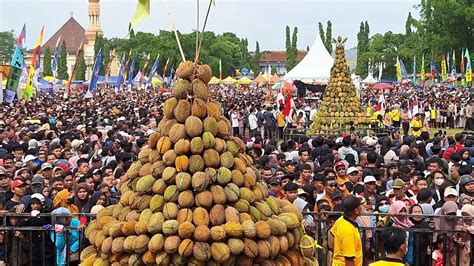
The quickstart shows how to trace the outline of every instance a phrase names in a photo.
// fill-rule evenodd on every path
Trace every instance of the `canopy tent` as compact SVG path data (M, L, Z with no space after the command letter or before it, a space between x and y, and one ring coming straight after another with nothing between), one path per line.
M369 73L367 77L363 80L362 79L362 83L367 84L374 84L378 82L373 76L372 73Z
M246 77L239 79L238 82L239 84L244 85L249 85L253 83L253 80L250 79Z
M296 80L300 80L306 83L327 82L330 76L330 71L332 67L334 59L329 53L322 42L318 33L314 42L312 46L306 56L290 71L282 79L290 81Z
M212 77L210 81L209 80L208 84L215 85L220 83L221 81L220 79L214 76L215 77Z
M229 85L232 85L236 83L238 81L233 78L229 76L227 77L221 81L221 83Z
M271 75L269 75L266 73L262 74L261 74L254 80L258 85L260 87L264 86L267 84L273 85L278 83L279 81L280 83L280 78L277 74Z

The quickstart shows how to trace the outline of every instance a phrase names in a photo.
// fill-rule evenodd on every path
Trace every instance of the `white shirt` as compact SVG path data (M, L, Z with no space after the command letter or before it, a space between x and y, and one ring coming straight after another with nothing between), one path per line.
M258 127L257 118L255 114L253 113L251 113L248 118L249 122L250 131L251 130L253 130L257 128Z
M232 127L239 127L239 123L237 114L236 113L232 113L231 115Z

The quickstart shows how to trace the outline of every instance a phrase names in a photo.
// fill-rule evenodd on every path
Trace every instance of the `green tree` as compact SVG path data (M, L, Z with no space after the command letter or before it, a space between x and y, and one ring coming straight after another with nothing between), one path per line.
M286 29L286 40L285 42L286 50L287 54L291 49L291 32L289 27L287 24Z
M50 46L46 46L43 57L43 75L46 76L51 76L53 75L51 63L52 55L51 51L49 47Z
M252 69L254 73L255 77L256 76L260 73L260 63L261 55L259 43L257 40L256 45L256 46L254 54L253 65Z
M286 71L290 71L296 64L297 54L298 54L297 45L297 35L298 31L297 27L294 27L293 33L292 35L290 47L286 54L286 61L285 65Z
M323 25L320 21L318 25L319 27L319 33L321 40L323 43L324 45L325 41L326 35L325 36L324 27Z
M326 48L331 55L333 50L332 43L332 24L330 20L328 20L327 23L326 34L324 43Z
M60 46L58 62L58 79L64 80L68 80L69 78L67 62L67 48L65 40L63 40L61 46Z
M0 65L10 65L11 61L11 58L15 48L15 42L16 42L13 31L4 31L0 32Z
M84 57L84 53L82 50L81 53L79 55L79 59L78 63L77 68L74 79L77 80L84 80L87 78L85 77L86 71L86 66Z
M370 31L369 26L367 21L361 23L359 32L357 36L358 37L357 54L357 63L355 73L360 76L365 77L367 74L367 66L369 59L366 55L365 57L364 54L368 51L369 47L369 35Z
M405 25L405 31L406 35L408 35L412 33L412 28L411 30L412 22L413 18L412 17L411 12L409 12Z

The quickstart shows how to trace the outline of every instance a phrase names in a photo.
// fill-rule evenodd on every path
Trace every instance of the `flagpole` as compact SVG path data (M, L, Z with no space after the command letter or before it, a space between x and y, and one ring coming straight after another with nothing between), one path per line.
M183 62L187 60L186 59L184 55L183 48L182 48L180 40L178 35L177 32L174 21L173 16L172 16L168 1L166 0L165 2L170 20L172 27L172 29L174 33L178 46L182 59Z

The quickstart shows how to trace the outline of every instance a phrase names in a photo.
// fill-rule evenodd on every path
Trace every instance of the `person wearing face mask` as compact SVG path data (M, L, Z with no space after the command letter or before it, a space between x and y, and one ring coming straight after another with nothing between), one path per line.
M44 197L43 206L43 212L49 212L54 209L53 208L53 200L50 198L45 196L43 193L45 185L44 184L44 179L40 176L34 176L32 179L30 187L32 194L40 194ZM30 200L32 196L33 195L24 195L21 200L21 204L17 206L16 211L19 212L23 212L26 207L30 204Z
M430 239L432 239L432 233L416 232L410 232L409 235L407 257L407 262L411 265L427 265L430 259L430 255L428 255L428 248L430 245ZM413 228L425 229L429 228L429 224L427 220L423 216L423 209L420 205L416 204L410 207L410 214L415 215L415 216L409 218L413 224Z
M368 265L373 266L404 266L405 264L403 258L405 254L407 249L406 242L406 233L403 229L395 227L388 227L383 229L382 234L382 241L384 249L386 253L385 257L383 259Z
M431 172L430 179L434 180L430 188L434 190L433 200L434 199L436 203L437 202L441 200L443 195L441 193L440 195L440 190L441 184L442 186L445 181L445 177L444 174L440 171Z

